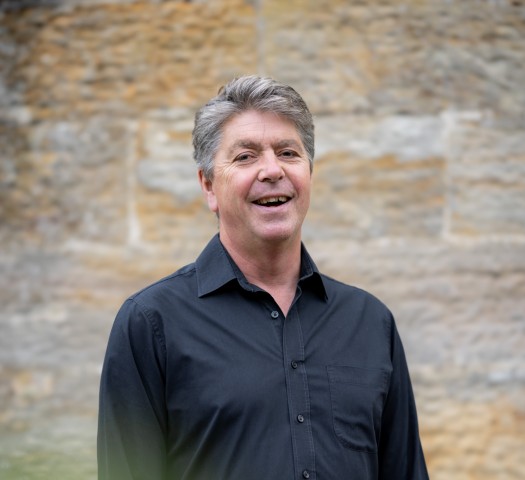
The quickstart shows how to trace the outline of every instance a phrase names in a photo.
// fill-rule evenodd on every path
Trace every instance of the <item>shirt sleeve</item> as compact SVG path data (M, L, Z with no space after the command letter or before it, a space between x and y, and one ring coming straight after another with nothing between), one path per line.
M393 318L391 318L390 338L391 346L391 358L393 369L388 393L383 412L379 452L380 480L429 480L419 435L416 407L404 350Z
M97 447L99 480L134 480L149 479L161 480L165 478L166 462L166 444L167 418L165 402L165 344L154 314L139 305L133 300L127 300L117 315L109 339L101 377Z

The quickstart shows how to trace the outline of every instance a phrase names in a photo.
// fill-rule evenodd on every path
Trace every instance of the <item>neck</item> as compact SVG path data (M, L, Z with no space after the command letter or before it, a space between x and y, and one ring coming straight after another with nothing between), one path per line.
M270 293L285 315L288 311L294 298L299 277L301 264L301 245L300 236L296 239L288 239L282 242L244 245L240 245L233 241L226 235L221 235L221 241L226 249L249 282L261 288Z

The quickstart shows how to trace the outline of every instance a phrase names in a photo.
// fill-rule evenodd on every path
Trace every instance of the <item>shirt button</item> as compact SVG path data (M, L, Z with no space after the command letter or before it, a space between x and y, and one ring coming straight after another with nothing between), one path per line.
M272 311L271 313L271 317L274 319L278 318L279 316L279 315L278 311Z
M291 367L294 369L298 368L298 363L296 361L292 361L291 363Z
M310 478L310 474L309 474L308 470L303 470L302 474L303 478L308 479Z
M297 420L299 423L303 423L304 421L304 416L300 414L297 416Z

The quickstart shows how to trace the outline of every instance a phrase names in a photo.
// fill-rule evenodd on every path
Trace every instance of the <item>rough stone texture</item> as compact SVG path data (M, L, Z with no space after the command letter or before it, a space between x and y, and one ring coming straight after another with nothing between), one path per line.
M433 480L515 480L524 478L525 424L525 57L525 3L517 0L283 1L5 0L0 3L0 298L0 473L1 479L94 479L98 379L108 333L118 306L129 293L193 260L216 229L216 222L203 203L190 154L193 111L232 76L247 73L269 74L294 85L311 106L316 120L317 149L312 206L304 228L304 240L324 272L377 294L394 311L405 346L418 402L422 439Z

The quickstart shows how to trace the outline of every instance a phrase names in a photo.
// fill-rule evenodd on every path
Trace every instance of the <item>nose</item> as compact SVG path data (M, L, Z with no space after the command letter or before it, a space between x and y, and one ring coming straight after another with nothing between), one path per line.
M275 182L283 178L284 178L285 174L283 169L281 163L278 158L273 152L269 152L264 154L260 160L260 167L258 175L258 180L262 182Z

